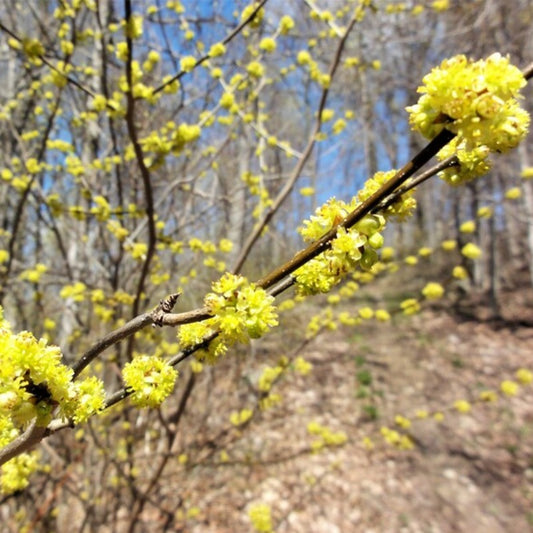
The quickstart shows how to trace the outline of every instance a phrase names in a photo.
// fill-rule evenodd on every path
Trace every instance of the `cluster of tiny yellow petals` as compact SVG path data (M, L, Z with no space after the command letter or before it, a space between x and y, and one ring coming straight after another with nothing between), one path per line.
M368 215L348 229L341 227L337 228L336 236L331 240L330 248L295 271L294 276L300 294L315 294L321 292L328 292L334 286L341 281L344 276L358 266L364 270L369 270L378 260L377 250L383 245L383 238L381 234L385 225L385 218L380 215ZM313 241L318 239L342 221L358 204L358 198L353 198L350 204L337 200L333 198L318 208L299 230L305 241Z
M38 418L39 423L46 424L49 420L53 406L58 404L64 406L72 399L72 370L61 363L61 354L59 348L52 346L48 346L44 339L38 340L29 332L21 332L13 335L5 321L0 327L0 414L11 418L17 427L22 427L33 418Z
M418 90L422 95L417 104L407 108L413 129L420 131L426 138L433 138L445 127L457 135L459 144L465 142L464 149L469 151L477 147L484 146L491 151L503 152L516 146L526 135L529 123L529 114L520 107L516 99L521 88L525 86L526 81L521 71L510 63L508 59L495 52L485 60L471 61L462 54L446 60L424 77L423 84Z
M470 259L474 260L480 257L482 252L481 251L479 247L473 243L468 243L462 247L461 252L464 256Z
M39 461L40 455L38 451L34 451L29 453L23 453L9 461L0 467L0 492L5 495L9 495L26 488L29 483L29 476L39 469Z
M250 420L253 415L253 410L246 408L239 411L235 411L231 413L230 418L230 422L235 426L240 426L244 424Z
M12 333L9 323L3 319L2 309L0 306L0 446L4 446L17 437L22 430L33 420L44 426L51 420L53 411L57 406L62 417L71 417L75 423L83 422L102 409L104 402L103 382L94 377L76 382L72 382L73 370L62 363L62 356L58 347L48 345L46 339L37 339L29 332ZM24 454L2 466L1 489L5 492L19 490L27 485L27 476L36 469L36 454Z
M393 203L384 210L383 214L386 218L393 217L399 220L404 220L411 215L416 207L416 201L413 196L414 188L402 195ZM396 175L397 170L392 170L385 172L378 172L371 178L366 181L363 188L357 195L359 201L363 202L380 189L386 183Z
M258 389L263 392L269 392L274 382L276 381L283 371L283 367L279 366L274 367L266 366L258 380Z
M250 520L255 531L259 533L271 533L273 530L270 505L258 503L250 506L248 513Z
M276 309L273 305L274 298L266 293L263 289L248 281L242 276L226 273L216 282L212 286L213 292L206 296L204 302L208 311L213 317L210 321L213 328L220 332L225 341L231 344L235 342L248 342L249 338L258 338L265 334L270 328L278 324Z
M73 421L77 424L84 422L91 416L104 408L105 402L105 393L103 381L93 376L74 383L73 387L75 391L75 398L71 409Z
M518 390L518 384L515 382L511 380L503 380L500 385L500 389L503 394L507 396L514 396L517 394Z
M302 375L307 375L311 372L313 367L312 363L311 363L301 356L298 356L294 361L294 370L298 373Z
M403 311L404 315L412 315L417 313L420 309L420 304L417 299L411 298L409 298L401 302L400 306Z
M471 405L468 401L464 400L458 400L454 402L454 408L460 413L467 413L471 411Z
M533 381L533 374L530 370L523 368L519 368L516 372L515 376L519 383L523 385L528 385L532 383Z
M346 433L342 431L334 432L327 427L322 425L316 421L308 422L307 429L309 434L317 436L318 438L312 441L311 446L312 451L317 452L326 447L336 446L340 446L346 443L348 439Z
M426 299L430 300L434 300L439 299L444 295L444 288L438 283L434 282L430 282L422 289L422 293Z
M410 437L395 430L384 426L380 430L381 435L388 444L402 450L409 450L414 448L414 443Z
M195 356L199 361L204 360L209 364L213 364L227 352L227 346L220 335L216 335L214 320L210 319L206 321L182 325L179 329L178 336L180 347L183 351L194 350Z
M133 403L139 407L158 407L173 391L178 372L164 360L156 356L138 355L131 362L126 364L122 371L122 375L127 391L131 392L131 398Z
M453 155L457 157L459 164L446 169L438 175L451 185L461 185L475 179L488 173L491 168L491 162L489 158L490 151L488 147L483 145L477 146L467 151L465 141L458 143L458 139L455 138L436 155L439 159L443 160Z

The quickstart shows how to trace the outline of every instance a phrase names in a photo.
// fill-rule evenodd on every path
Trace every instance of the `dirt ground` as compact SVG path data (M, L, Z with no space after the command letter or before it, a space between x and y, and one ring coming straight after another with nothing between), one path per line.
M294 349L298 323L267 339L242 358L235 354L199 376L202 380L191 399L192 411L180 427L179 447L171 452L173 459L158 480L158 489L134 526L135 532L244 533L253 531L247 512L254 503L269 504L276 533L390 533L403 532L446 533L500 533L533 531L533 385L521 386L515 396L507 397L499 393L496 403L479 402L479 392L489 389L498 392L502 380L514 380L517 368L533 369L533 294L518 292L505 297L502 312L504 320L492 321L486 302L471 300L470 305L453 309L447 301L410 318L398 314L388 323L366 322L361 326L342 326L336 331L326 331L298 352L314 365L306 377L291 371L273 390L284 398L282 404L256 415L242 432L227 422L233 407L251 405L256 400L242 376L256 384L263 363L276 364L276 359ZM56 532L89 530L77 519L84 514L80 501L59 484L41 507L51 507L53 498L57 498ZM306 429L311 421L347 436L346 443L311 453L312 436ZM101 531L126 532L131 509L123 504L110 524L103 518ZM383 426L409 436L415 447L405 450L388 444L381 435ZM469 400L473 410L463 415L453 407L456 400ZM401 429L394 421L398 414L411 420L411 427ZM81 466L72 469L83 483L92 475ZM145 467L147 473L158 463L147 451ZM416 418L421 409L428 413L427 418ZM344 311L352 304L342 303ZM304 323L305 317L292 317ZM50 531L45 525L37 531ZM356 301L351 313L361 304Z
M327 333L301 353L315 365L310 376L293 378L282 387L285 409L266 412L232 447L227 447L230 460L215 467L190 466L186 497L200 510L197 518L183 522L183 530L198 533L252 531L245 512L252 501L270 504L275 530L280 533L393 532L443 532L496 533L533 531L533 385L521 387L516 397L500 397L496 403L475 403L482 389L498 390L502 380L512 379L518 367L533 369L533 328L514 323L495 323L453 318L443 310L432 310L408 319L399 316L392 324L376 324L366 327L363 335L349 328ZM306 453L311 439L305 428L311 419L347 434L347 444L313 454ZM410 418L412 426L405 431L417 445L411 450L400 450L385 443L379 430L383 425L393 429L396 414ZM472 412L460 415L452 406L459 398L473 402ZM365 398L360 398L361 372L372 379ZM428 419L416 419L415 414L420 408L431 413ZM376 446L368 451L361 441L367 435ZM442 411L444 419L437 422L431 415Z

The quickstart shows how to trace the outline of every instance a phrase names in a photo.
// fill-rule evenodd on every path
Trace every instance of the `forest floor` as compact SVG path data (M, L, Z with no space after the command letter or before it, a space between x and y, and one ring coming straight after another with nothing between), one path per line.
M518 291L506 297L502 310L505 321L486 321L486 305L472 301L457 315L444 308L427 310L414 317L396 317L391 324L368 323L363 332L344 329L325 333L301 352L315 366L310 376L293 378L281 391L287 408L281 413L275 409L262 415L228 451L229 459L215 467L191 467L186 497L200 510L196 519L184 522L182 531L226 533L252 531L246 512L251 501L265 503L272 507L273 524L277 533L412 532L441 532L496 533L533 531L533 385L521 387L515 397L502 396L494 403L479 402L479 392L488 389L498 391L502 380L513 380L518 367L533 369L533 328L531 294ZM306 431L306 423L312 419L348 436L347 444L308 454L311 437ZM381 426L398 429L393 420L398 413L412 420L412 426L405 431L416 445L413 450L401 450L385 443L380 431ZM464 399L472 403L472 411L464 415L454 410L454 401ZM369 449L362 445L364 437L369 437L376 447ZM416 410L427 410L430 417L416 419ZM440 422L432 417L437 411L445 416Z

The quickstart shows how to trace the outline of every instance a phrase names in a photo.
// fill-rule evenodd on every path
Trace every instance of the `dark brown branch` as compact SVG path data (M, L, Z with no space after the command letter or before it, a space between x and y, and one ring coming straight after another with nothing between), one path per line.
M48 435L48 431L46 427L37 426L36 422L34 421L27 430L0 450L0 465L2 465L11 459L23 453L28 451L36 445Z
M402 195L416 187L436 174L446 169L460 164L457 156L453 155L433 166L415 177L407 184L397 189L387 198L377 206L372 212L377 213L384 210L398 200Z
M76 378L82 371L86 367L102 352L109 347L133 335L137 332L154 322L153 318L151 313L144 313L134 318L121 327L111 332L98 341L85 352L82 356L73 366L74 374L73 378Z
M297 254L290 260L259 280L256 284L265 289L269 288L290 274L310 260L329 248L331 240L335 238L337 231L340 227L349 228L375 209L379 204L434 156L449 142L454 138L455 134L444 128L438 135L391 179L381 188L362 203L343 220L332 228L322 237Z
M155 252L156 242L155 214L151 179L150 172L145 164L143 151L139 143L135 121L135 99L133 93L132 65L133 55L133 40L131 36L131 32L127 31L126 36L127 50L126 73L128 88L126 93L127 101L126 119L128 134L133 146L142 181L144 193L146 210L146 215L148 222L148 243L146 256L143 262L141 272L137 284L135 299L132 308L132 316L136 316L139 311L141 296L143 292L146 279L148 275L152 259ZM131 0L125 0L125 21L127 29L131 22L132 13L131 4ZM132 350L131 341L128 346L128 353Z

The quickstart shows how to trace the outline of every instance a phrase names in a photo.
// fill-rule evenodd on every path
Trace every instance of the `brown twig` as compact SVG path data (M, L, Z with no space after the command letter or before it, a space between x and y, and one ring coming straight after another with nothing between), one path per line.
M244 27L254 19L259 11L269 0L261 0L247 18L242 21L231 33L222 40L222 44L226 45L237 35L242 31ZM157 88L153 89L152 94L153 95L157 94L163 90L169 85L183 77L188 71L184 71L182 70ZM198 59L193 67L193 70L210 58L209 54L206 54Z
M349 228L368 214L375 208L395 190L433 157L449 142L454 138L455 134L444 128L436 137L409 162L397 172L395 176L355 209L343 220L329 230L326 234L303 250L299 252L289 261L269 273L258 281L257 285L265 289L269 288L293 272L307 262L329 248L331 240L335 238L338 229L342 227Z
M325 107L329 91L329 85L323 88L317 112L317 117L306 146L301 155L291 175L275 199L269 207L244 244L232 270L233 273L239 273L252 248L261 235L264 229L268 224L292 190L313 150L316 143L316 136L320 131L322 124L322 113ZM350 22L336 49L334 57L329 69L328 74L331 81L337 69L347 39L357 20L355 15Z
M394 191L392 194L377 206L376 206L372 212L375 213L384 210L398 200L405 193L413 189L439 172L446 169L460 164L456 155L453 155L433 166L422 173L414 177L410 182Z

